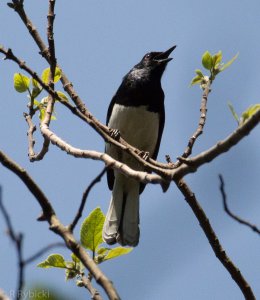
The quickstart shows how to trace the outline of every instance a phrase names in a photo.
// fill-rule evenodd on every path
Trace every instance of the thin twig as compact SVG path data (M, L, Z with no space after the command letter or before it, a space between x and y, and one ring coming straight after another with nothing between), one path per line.
M64 243L60 242L55 242L57 243L53 243L46 246L41 249L31 256L26 259L24 259L24 265L30 264L31 263L42 256L44 254L50 250L54 248L61 247L65 247L66 245Z
M77 242L75 238L71 232L67 227L62 224L56 215L54 210L50 202L40 188L35 182L31 176L20 166L10 158L4 153L0 150L0 160L1 164L18 176L22 180L25 185L34 196L41 207L46 221L50 224L50 229L57 234L63 239L66 244L67 248L71 250L80 260L83 264L93 276L98 284L102 286L108 296L112 300L116 300L120 299L118 294L112 283L99 268L82 246Z
M50 142L50 140L45 137L43 137L44 141L43 142L42 148L39 153L35 153L34 148L35 142L34 137L33 135L36 130L36 126L33 124L31 115L26 113L24 113L24 117L28 125L28 129L27 133L28 139L28 152L29 160L32 162L42 160L45 155L48 151Z
M55 70L57 62L57 60L55 54L55 49L54 30L54 26L55 14L54 12L56 0L49 0L49 9L47 17L48 21L47 30L47 36L49 48L49 55L48 55L50 59L49 63L50 65L50 70L53 75L55 74Z
M98 291L94 288L91 282L91 276L85 277L87 276L82 276L81 279L81 281L84 287L89 291L91 295L91 299L96 300L102 300L102 298Z
M228 151L249 134L260 122L260 110L258 110L243 124L239 126L236 130L223 140L217 142L214 146L203 152L191 158L183 159L184 163L179 167L175 170L172 171L173 179L182 179L185 175L196 172L198 168L206 163L208 163L220 155Z
M0 288L0 300L10 300L10 298L5 294L7 293L3 292L5 291Z
M14 10L19 16L25 25L31 35L39 48L41 52L40 53L46 60L49 56L49 50L41 38L41 37L37 29L28 17L24 10L23 1L16 0L12 0L12 3L8 3L8 6Z
M222 175L220 174L219 173L220 185L220 191L222 196L223 204L224 209L227 214L232 218L238 222L247 226L253 230L255 232L259 234L260 234L260 230L256 225L252 224L249 222L239 217L230 211L230 210L227 203L227 198L225 190L225 183Z
M211 90L211 82L209 81L207 85L203 91L203 93L201 101L200 112L200 116L198 126L196 130L190 138L187 146L184 152L174 166L176 168L183 163L183 162L182 158L186 158L189 157L192 152L193 147L196 140L203 132L204 127L206 122L207 106L207 104L208 96Z
M22 251L22 247L23 237L22 233L18 233L16 234L12 224L11 219L3 203L2 196L2 188L0 185L0 209L2 213L8 230L8 234L15 245L16 250L18 259L18 270L19 268L18 275L18 281L16 295L16 299L19 300L22 298L22 293L24 286L24 263Z
M73 232L74 229L82 215L83 210L85 206L87 198L89 194L92 189L97 183L101 181L102 178L106 171L106 168L104 168L91 182L86 189L83 194L80 206L74 219L70 225L69 224L69 229Z
M185 199L195 215L199 222L201 227L207 238L216 256L230 274L233 279L237 284L244 295L245 299L250 300L254 300L256 299L250 286L239 270L227 255L225 251L221 245L218 238L211 225L205 213L199 203L198 203L194 193L190 190L188 186L184 181L185 180L180 180L176 185L182 193Z
M50 70L48 87L53 91L55 92L53 93L49 93L48 101L45 115L43 121L41 122L41 126L44 125L50 126L51 118L54 108L55 101L56 97L55 94L57 94L55 91L54 81L55 73L57 62L55 54L55 45L53 29L55 16L54 11L56 1L54 0L49 0L49 8L47 17L48 21L47 30L47 37L49 48L48 47L49 56L48 54L49 60Z

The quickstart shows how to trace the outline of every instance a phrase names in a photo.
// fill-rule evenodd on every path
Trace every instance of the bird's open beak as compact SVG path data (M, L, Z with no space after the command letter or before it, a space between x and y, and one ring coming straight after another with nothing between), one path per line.
M167 63L173 59L168 56L172 53L171 52L177 47L176 45L172 47L164 52L163 52L158 55L154 57L154 61L155 60L161 63Z

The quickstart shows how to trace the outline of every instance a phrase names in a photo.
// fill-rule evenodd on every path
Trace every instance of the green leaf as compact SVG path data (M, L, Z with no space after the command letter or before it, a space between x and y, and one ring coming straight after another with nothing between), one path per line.
M38 82L33 78L31 79L32 81L32 86L36 88L40 88L40 86Z
M73 262L66 262L67 267L73 268L73 269L78 271L78 273L83 273L85 268L84 266L78 258L73 252L71 255Z
M41 103L35 99L34 100L34 104L33 102L34 106L39 107L40 107Z
M72 252L71 256L74 263L80 263L80 261L78 257L73 253Z
M233 106L231 102L229 100L228 102L228 106L233 116L239 125L239 118L236 112L235 111Z
M62 92L61 91L57 91L58 96L63 100L66 102L69 102L69 100L67 96Z
M55 70L54 83L57 83L60 79L62 74L61 69L60 70L57 66Z
M254 104L256 105L251 105L247 110L242 113L241 122L241 124L246 123L244 122L248 119L255 113L260 109L260 104Z
M82 280L77 280L76 283L77 286L80 287L84 287L84 284Z
M65 274L65 280L67 281L75 278L78 274L79 273L75 270L66 269Z
M46 109L45 107L38 106L40 109L39 118L42 122L45 116L46 110ZM51 120L56 120L57 118L55 114L56 114L54 110L53 110L51 118Z
M222 60L222 51L220 50L219 52L214 55L213 54L212 61L214 69L217 69L219 65Z
M17 92L21 93L26 92L29 88L30 82L30 78L20 73L15 73L14 76L14 87Z
M42 81L46 84L50 83L49 82L50 70L50 68L46 68L42 73L42 77L41 75ZM61 71L57 66L55 70L54 83L55 83L59 81L61 77Z
M192 79L192 80L190 84L190 86L197 84L200 84L203 77L201 77L198 75L196 76Z
M111 248L101 247L97 250L97 254L101 254L102 255L111 250Z
M105 257L104 260L107 260L115 258L120 256L125 255L132 251L134 249L132 248L117 247L112 249L111 249Z
M98 207L90 213L90 215L83 221L80 232L80 239L83 246L88 249L94 252L95 252L98 246L102 243L103 243L102 236L102 231L105 218L104 214L103 213L99 207Z
M32 98L36 98L41 92L42 90L38 88L36 88L34 87L32 91Z
M98 249L97 252L98 255L95 256L94 261L98 264L102 263L105 259L105 257L107 254L111 249L112 248L108 248L102 247Z
M203 54L202 59L202 65L203 65L205 69L211 70L213 66L212 56L211 55L209 51L207 51Z
M204 77L204 76L201 70L200 69L196 69L195 72L198 76L198 77L202 78L200 77Z
M41 93L42 89L42 88L39 84L35 79L31 78L32 85L33 87L32 91L31 95L32 93L32 98L35 98Z
M46 109L44 108L40 108L39 118L42 122L44 118L45 117L45 113Z
M66 264L64 259L62 255L58 254L51 254L46 260L38 264L37 267L46 268L54 267L59 268L66 268Z
M239 54L238 52L234 57L220 68L219 71L223 71L231 65L237 58Z

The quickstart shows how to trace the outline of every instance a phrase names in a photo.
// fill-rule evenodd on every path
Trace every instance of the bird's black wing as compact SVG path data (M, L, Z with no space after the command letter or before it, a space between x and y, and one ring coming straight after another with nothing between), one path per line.
M131 95L131 87L129 87L127 83L127 79L128 73L123 79L123 80L116 93L113 97L108 108L106 120L106 125L108 125L112 112L113 108L115 103L127 105L129 101L129 99L131 99L133 98L128 96ZM114 173L113 169L107 169L107 181L109 189L112 190L113 188L114 182L115 176L114 178Z
M107 181L109 189L111 190L113 189L114 181L114 173L113 169L108 168L107 171ZM106 125L108 125L109 121L114 105L116 101L116 94L112 99L108 108L106 120Z

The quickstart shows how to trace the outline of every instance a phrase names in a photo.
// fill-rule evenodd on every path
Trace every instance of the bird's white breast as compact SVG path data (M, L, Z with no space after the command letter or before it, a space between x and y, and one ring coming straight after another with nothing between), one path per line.
M159 127L159 114L157 113L148 111L146 106L131 107L115 104L112 111L108 125L110 128L119 130L122 138L126 140L130 144L136 147L141 150L149 152L151 157L153 155L157 141L158 137ZM117 155L117 151L114 147L108 146L106 150L108 154L118 159ZM123 155L122 159L124 163L124 157Z

